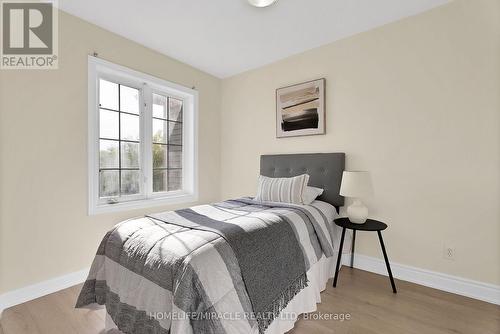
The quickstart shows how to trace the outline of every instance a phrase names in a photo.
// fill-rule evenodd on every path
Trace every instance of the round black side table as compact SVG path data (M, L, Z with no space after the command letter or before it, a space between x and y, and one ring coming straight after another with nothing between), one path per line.
M381 231L386 229L388 227L385 223L375 220L369 219L363 224L355 224L350 222L348 218L339 218L334 220L335 224L342 227L342 231L340 244L333 285L333 287L336 287L341 259L342 252L346 229L349 229L353 231L352 249L351 265L351 269L353 267L355 244L356 231L375 231L377 232L382 251L392 287L393 293L397 293L395 284L389 262L382 236Z

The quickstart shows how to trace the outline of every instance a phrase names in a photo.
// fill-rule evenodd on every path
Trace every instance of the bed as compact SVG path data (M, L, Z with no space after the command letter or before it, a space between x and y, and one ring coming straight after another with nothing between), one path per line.
M338 209L345 203L339 192L345 157L343 153L261 155L260 174L269 177L288 177L304 174L309 174L309 185L325 189L323 194L309 205L257 201L250 197L246 197L128 220L117 225L107 233L99 247L90 272L77 301L77 308L93 308L104 305L107 313L106 329L128 334L151 333L238 333L281 334L291 329L300 314L314 311L329 278L333 277L341 230L331 223L338 215Z

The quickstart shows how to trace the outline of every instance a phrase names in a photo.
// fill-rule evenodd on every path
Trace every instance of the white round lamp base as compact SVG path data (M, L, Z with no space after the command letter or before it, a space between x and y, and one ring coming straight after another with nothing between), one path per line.
M365 223L368 217L368 208L360 201L355 199L354 203L347 207L347 215L349 219L352 223L358 224L362 224Z

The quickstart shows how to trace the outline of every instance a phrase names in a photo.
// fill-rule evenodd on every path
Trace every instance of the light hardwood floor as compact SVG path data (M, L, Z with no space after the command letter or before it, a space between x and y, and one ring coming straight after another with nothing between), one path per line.
M494 305L397 280L398 295L392 294L389 282L386 277L343 266L337 288L332 288L330 280L328 289L322 293L322 303L318 305L316 315L325 314L349 314L352 319L343 321L335 320L299 320L290 334L324 334L329 333L342 334L346 333L361 334L367 333L400 334L404 333L427 334L461 333L468 334L500 334L500 306ZM104 311L77 310L73 308L80 286L76 286L5 310L0 320L0 334L89 334L104 333Z

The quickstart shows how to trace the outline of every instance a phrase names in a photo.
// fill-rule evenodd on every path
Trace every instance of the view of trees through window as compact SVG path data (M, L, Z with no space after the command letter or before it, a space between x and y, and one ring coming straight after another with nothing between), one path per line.
M142 185L141 171L142 165L140 152L141 148L141 123L140 119L141 113L139 97L140 93L138 89L105 80L99 79L99 144L100 148L99 181L99 196L113 198L123 196L140 194ZM182 189L182 122L183 104L182 100L159 94L153 94L152 117L152 160L153 192L162 192Z
M140 121L139 90L101 79L99 85L100 130L99 134L100 146L100 168L99 173L100 197L118 197L124 195L140 194L140 183L141 175L139 154L140 140Z

